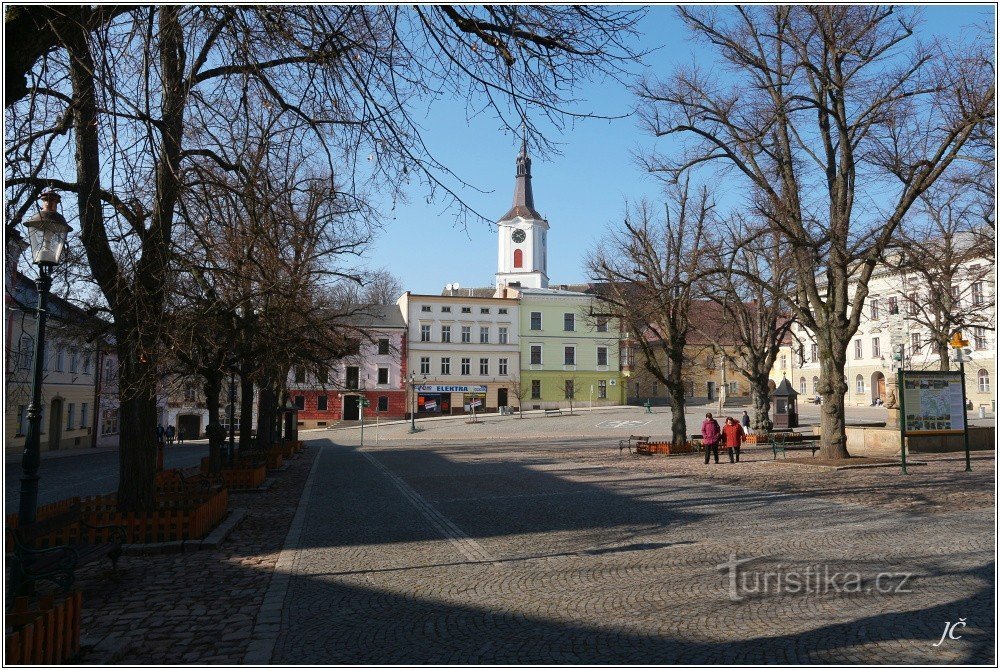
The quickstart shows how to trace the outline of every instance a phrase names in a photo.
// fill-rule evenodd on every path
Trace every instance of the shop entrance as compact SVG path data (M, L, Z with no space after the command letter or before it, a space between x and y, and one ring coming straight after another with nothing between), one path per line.
M201 417L198 415L181 415L177 417L178 424L177 428L179 433L183 434L186 439L197 439L201 433Z
M498 391L498 398L497 402L499 407L506 407L508 404L508 388L499 388Z

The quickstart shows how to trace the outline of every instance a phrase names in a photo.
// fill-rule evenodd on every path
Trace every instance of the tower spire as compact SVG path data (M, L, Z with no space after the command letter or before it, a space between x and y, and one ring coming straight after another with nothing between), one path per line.
M526 129L522 123L522 140L520 152L516 159L516 167L515 186L512 207L505 216L499 220L503 221L513 219L519 216L526 219L542 219L541 215L534 208L531 178L531 159L527 152Z

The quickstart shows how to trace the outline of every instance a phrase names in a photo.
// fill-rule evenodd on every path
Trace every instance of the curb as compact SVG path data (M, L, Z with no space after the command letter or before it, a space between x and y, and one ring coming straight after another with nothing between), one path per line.
M265 666L271 663L280 629L284 602L287 595L292 569L300 540L311 493L322 454L322 447L314 461L304 486L295 515L290 525L284 544L272 573L271 580L255 619L250 641L242 661L243 665Z

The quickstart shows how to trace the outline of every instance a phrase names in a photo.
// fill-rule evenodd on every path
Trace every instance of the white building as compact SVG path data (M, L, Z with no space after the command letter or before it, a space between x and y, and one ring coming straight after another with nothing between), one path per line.
M531 180L531 160L527 153L526 143L522 142L521 151L516 160L516 181L512 207L498 222L499 235L498 250L498 271L496 275L496 286L498 290L506 285L529 288L547 288L549 281L547 273L547 239L548 223L534 208Z

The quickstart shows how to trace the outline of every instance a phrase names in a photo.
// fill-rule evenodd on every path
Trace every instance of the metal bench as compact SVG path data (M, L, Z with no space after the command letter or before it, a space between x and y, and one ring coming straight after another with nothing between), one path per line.
M623 439L619 441L619 447L620 453L627 448L631 454L634 448L638 449L638 445L649 441L650 436L642 436L630 435L628 439Z
M809 450L814 458L816 452L820 448L817 443L820 439L820 435L805 435L793 438L784 433L773 435L771 442L773 454L773 460L776 460L779 451L787 459L787 451Z
M545 412L545 417L554 416L561 416L563 413L561 409L547 409L543 411Z
M122 554L122 546L127 540L126 527L119 525L92 525L83 520L81 506L74 505L68 509L45 519L18 527L13 531L15 560L14 573L18 588L42 580L53 582L65 591L69 591L75 580L75 570L81 566L106 556L111 560L112 568L116 570L117 560ZM86 541L87 529L108 530L109 541L92 545ZM70 538L68 544L49 546L46 536L59 532L60 537Z

